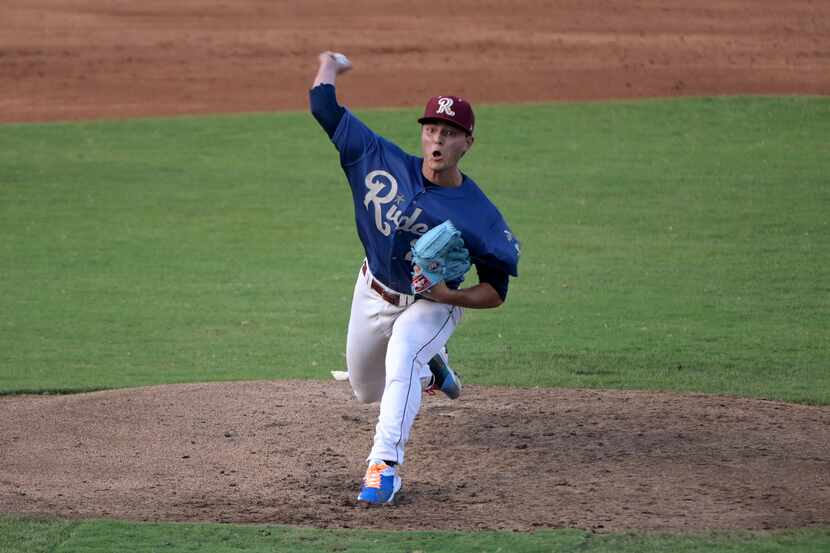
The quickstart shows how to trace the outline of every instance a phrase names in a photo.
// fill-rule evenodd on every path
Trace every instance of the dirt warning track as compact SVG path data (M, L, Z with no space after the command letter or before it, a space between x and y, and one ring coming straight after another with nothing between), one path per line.
M349 106L422 106L426 98L441 91L468 97L474 104L482 103L732 94L830 94L830 3L817 0L637 1L623 3L606 0L487 2L472 0L420 5L402 1L358 0L346 3L183 0L147 0L139 3L96 0L5 0L0 7L0 121L39 121L305 109L318 51L332 48L348 53L357 70L340 88L339 97Z

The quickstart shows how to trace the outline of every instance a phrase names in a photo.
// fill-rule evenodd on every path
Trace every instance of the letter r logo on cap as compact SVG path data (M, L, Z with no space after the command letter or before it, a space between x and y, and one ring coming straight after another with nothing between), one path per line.
M439 106L436 112L436 114L444 113L451 117L455 116L455 112L451 110L454 102L452 98L440 97L438 100Z
M434 120L442 120L459 128L468 134L472 134L475 120L474 114L471 106L466 100L460 97L451 95L437 95L431 97L426 104L423 115L417 122L425 124Z

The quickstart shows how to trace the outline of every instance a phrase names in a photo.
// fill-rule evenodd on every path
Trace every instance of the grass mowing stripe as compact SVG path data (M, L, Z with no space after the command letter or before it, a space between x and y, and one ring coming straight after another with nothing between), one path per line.
M134 523L115 521L91 521L73 522L35 521L0 517L0 553L37 553L50 551L56 553L101 553L114 551L183 553L187 552L220 553L239 551L261 552L286 551L301 553L338 551L349 552L421 552L451 551L455 553L492 551L523 553L556 551L589 553L663 551L682 553L713 551L736 553L802 553L823 551L830 542L830 529L761 533L737 532L678 536L633 534L635 533L598 535L577 530L542 531L530 533L498 532L386 532L366 530L321 530L259 525L225 525L158 523Z
M825 213L830 200L827 128L830 106L827 98L720 98L688 100L480 107L477 142L463 166L496 201L523 242L524 255L506 305L495 312L470 311L450 344L456 366L471 383L537 386L656 388L746 395L821 404L830 404L830 286L830 227ZM194 381L273 378L327 378L329 370L342 368L349 299L361 252L354 231L349 197L332 146L308 114L286 114L43 125L1 125L0 135L0 393L27 390L79 390ZM415 110L380 110L360 113L371 125L413 152L419 146Z

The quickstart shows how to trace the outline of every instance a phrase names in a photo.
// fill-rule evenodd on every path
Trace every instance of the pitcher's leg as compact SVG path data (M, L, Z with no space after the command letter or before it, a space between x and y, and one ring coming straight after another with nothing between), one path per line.
M431 374L428 365L429 360L443 348L460 320L462 312L461 308L427 301L418 301L397 318L387 347L386 364L386 380L375 437L370 459L381 459L401 464L404 459L404 447L409 437L412 425L420 407L422 394L422 378L429 378Z
M353 296L347 336L346 357L350 383L357 399L362 402L369 403L380 401L385 389L385 363L387 347L397 309L391 306L378 297L367 285L364 274L359 272Z

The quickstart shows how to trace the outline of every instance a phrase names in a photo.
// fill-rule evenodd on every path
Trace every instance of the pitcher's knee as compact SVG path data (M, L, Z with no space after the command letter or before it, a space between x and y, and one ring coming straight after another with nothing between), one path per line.
M383 388L382 384L378 390L378 386L357 386L353 385L352 387L355 397L359 402L367 404L378 402L381 400L383 393Z
M369 404L374 403L378 400L372 395L367 394L354 390L354 394L356 398L360 403Z

